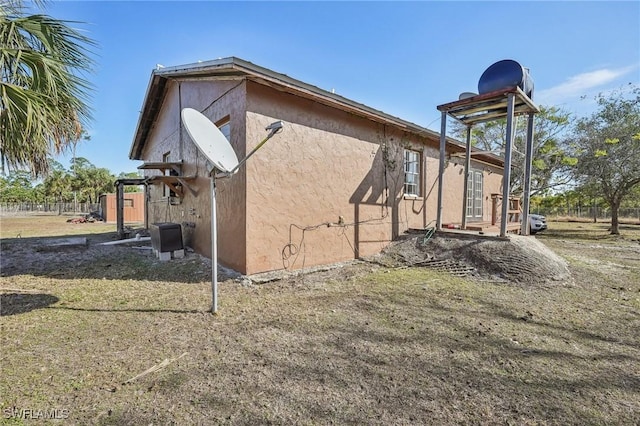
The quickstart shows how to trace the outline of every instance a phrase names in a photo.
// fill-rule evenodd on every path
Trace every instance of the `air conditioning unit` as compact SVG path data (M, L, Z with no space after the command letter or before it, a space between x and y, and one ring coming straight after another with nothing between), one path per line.
M184 257L184 250L181 225L177 223L165 222L167 223L155 223L151 224L149 229L151 238L152 248L156 256L162 260L168 260L172 257Z

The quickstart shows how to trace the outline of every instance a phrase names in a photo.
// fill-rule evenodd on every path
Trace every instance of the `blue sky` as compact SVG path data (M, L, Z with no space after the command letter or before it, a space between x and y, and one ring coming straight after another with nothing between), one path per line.
M461 2L333 2L101 1L61 1L48 3L46 12L55 18L82 22L72 24L99 43L95 49L96 71L88 77L95 86L92 102L95 117L88 130L92 140L79 143L76 154L115 173L134 171L140 163L127 158L151 72L158 64L173 66L231 56L235 56L314 85L423 126L440 131L438 104L454 101L463 91L477 91L478 80L485 69L498 60L513 59L528 67L535 84L534 101L539 104L560 106L580 117L593 112L595 95L631 83L640 84L640 2L557 2L483 1ZM57 159L67 166L70 154Z

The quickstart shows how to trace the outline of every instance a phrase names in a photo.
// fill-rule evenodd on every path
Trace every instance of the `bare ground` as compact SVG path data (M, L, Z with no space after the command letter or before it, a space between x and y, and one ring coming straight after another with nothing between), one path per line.
M603 224L553 224L548 233L527 241L470 240L439 235L427 241L419 234L397 243L382 256L308 272L246 278L221 275L220 316L210 315L209 262L192 253L183 259L159 263L148 251L124 246L97 246L98 242L113 239L113 234L87 234L88 244L52 250L43 238L3 239L1 256L0 419L11 422L53 409L70 424L330 424L640 424L640 228L626 227L623 238L609 237ZM487 265L486 257L497 260L498 265Z

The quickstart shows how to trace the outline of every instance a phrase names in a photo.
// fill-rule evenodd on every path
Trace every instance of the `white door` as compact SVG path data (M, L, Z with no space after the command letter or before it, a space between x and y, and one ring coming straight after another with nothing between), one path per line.
M468 220L475 221L481 221L483 218L483 173L479 171L470 170L468 177L468 181L466 203L466 214Z

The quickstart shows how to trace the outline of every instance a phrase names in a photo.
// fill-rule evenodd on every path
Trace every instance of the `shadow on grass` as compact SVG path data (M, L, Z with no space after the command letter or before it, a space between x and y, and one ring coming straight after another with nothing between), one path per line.
M0 316L8 316L26 313L34 310L46 308L53 304L57 303L60 300L55 296L48 294L44 294L40 293L36 294L30 293L8 293L4 294L0 294Z
M184 258L161 262L153 255L149 242L135 242L117 245L100 245L100 243L116 240L116 234L112 232L100 234L83 234L52 237L37 237L4 239L0 241L2 255L0 261L0 276L32 275L58 279L79 279L142 280L187 283L199 283L210 278L210 268L202 263L201 258L194 254L189 254Z
M150 313L165 313L188 314L205 314L212 312L209 310L195 310L165 309L139 308L113 309L111 308L84 308L64 306L46 306L47 309L88 312L127 312Z
M503 306L484 300L482 303L489 308L489 313L508 321L524 323L525 322L534 327L540 327L547 330L545 334L549 336L554 336L564 339L568 341L583 340L622 346L626 346L640 351L640 342L627 339L622 337L618 334L605 335L605 331L601 329L598 333L598 329L595 325L592 330L579 329L552 323L541 319L530 317L526 315L519 316L506 310ZM640 362L640 358L628 357L635 361ZM607 324L597 324L601 327Z
M236 369L243 378L240 382L232 376L220 377L221 382L205 387L193 399L209 409L238 413L240 423L252 424L265 422L265 407L280 406L283 401L296 408L295 416L314 419L320 423L357 424L422 424L428 415L429 424L532 424L537 423L592 424L603 423L598 411L612 408L603 393L632 395L640 385L638 377L623 366L635 365L636 357L607 351L595 356L584 356L568 345L566 350L543 349L532 345L514 344L507 335L495 334L479 325L478 312L427 305L419 307L423 314L409 315L416 305L411 305L396 322L389 322L388 311L381 313L364 306L353 308L357 315L328 324L312 338L301 337L275 343L258 339L248 339L251 343L240 349L243 353L226 359L244 359L242 364L232 361L223 368ZM253 331L257 336L287 327L276 319ZM634 413L618 411L609 415L614 423L628 423ZM218 377L219 366L205 368L204 374ZM478 408L494 407L495 412L486 412L483 420ZM413 321L425 313L434 322ZM507 320L523 323L520 319L507 315ZM241 403L244 409L239 414L234 407ZM224 389L235 389L222 397Z

